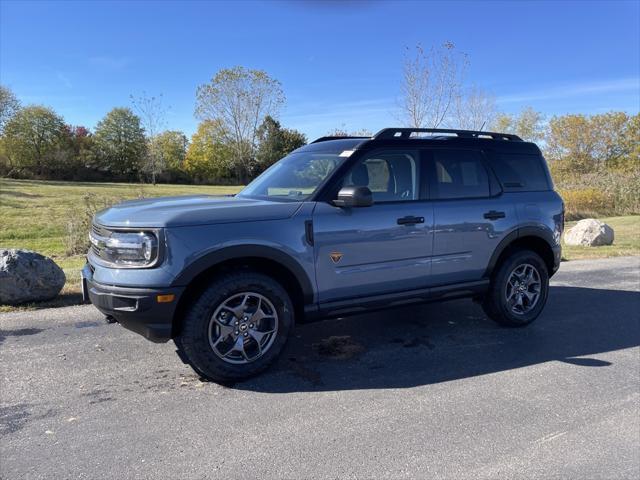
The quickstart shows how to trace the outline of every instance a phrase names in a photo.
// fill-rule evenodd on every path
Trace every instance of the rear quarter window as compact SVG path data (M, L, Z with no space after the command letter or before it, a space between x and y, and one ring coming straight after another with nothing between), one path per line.
M491 165L503 187L504 191L511 192L538 191L545 191L551 189L548 178L544 159L541 155L527 154L495 153L492 157Z

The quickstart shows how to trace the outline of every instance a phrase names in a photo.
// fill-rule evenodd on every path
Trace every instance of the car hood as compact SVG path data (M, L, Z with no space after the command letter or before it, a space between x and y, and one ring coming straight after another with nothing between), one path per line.
M172 227L208 224L285 219L293 215L300 206L301 202L278 202L238 197L225 197L204 195L194 196L163 197L123 202L96 214L95 221L102 225L110 227Z

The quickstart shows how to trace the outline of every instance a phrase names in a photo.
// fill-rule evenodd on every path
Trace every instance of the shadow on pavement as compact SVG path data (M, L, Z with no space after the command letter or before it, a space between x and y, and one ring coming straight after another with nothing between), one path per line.
M551 288L549 301L540 318L527 328L513 329L499 327L486 317L479 306L467 300L392 310L366 315L299 326L296 330L280 360L273 368L260 377L234 385L235 389L275 393L414 387L503 371L551 361L560 361L587 368L609 366L610 362L588 357L640 345L640 292L556 286Z

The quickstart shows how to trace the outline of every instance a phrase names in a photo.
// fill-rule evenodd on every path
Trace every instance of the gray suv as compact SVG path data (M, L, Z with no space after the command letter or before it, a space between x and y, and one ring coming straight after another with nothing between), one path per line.
M96 214L90 235L91 247L83 274L84 296L107 316L156 343L174 339L179 356L204 377L224 383L249 377L265 369L282 351L295 322L360 313L375 309L468 297L480 302L488 316L503 326L526 326L540 315L547 299L549 278L558 268L561 255L560 241L564 222L563 202L554 189L544 158L536 145L509 134L456 130L388 128L371 137L323 137L297 150L269 168L234 197L188 196L125 202Z

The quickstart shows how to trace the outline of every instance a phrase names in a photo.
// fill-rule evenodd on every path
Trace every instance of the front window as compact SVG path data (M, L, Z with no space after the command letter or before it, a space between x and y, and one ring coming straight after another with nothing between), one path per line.
M253 197L277 200L303 201L308 199L318 188L323 181L344 161L345 157L337 153L307 152L303 151L291 154L273 165L255 179L237 195L241 197Z
M346 176L343 182L343 186L366 186L371 190L374 202L393 202L419 200L419 192L418 181L420 174L419 169L420 165L417 152L400 150L393 151L384 151L371 154L356 163L356 164Z

